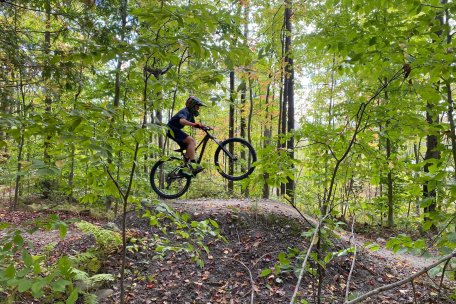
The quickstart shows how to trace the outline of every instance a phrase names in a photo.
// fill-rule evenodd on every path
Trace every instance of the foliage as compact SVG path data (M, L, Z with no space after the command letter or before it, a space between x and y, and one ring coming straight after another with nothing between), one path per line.
M76 226L83 232L90 235L94 236L94 237L99 248L97 249L103 253L109 253L117 250L122 243L122 241L120 233L112 230L104 229L98 226L88 222L84 221L76 222Z
M5 235L0 242L1 247L0 258L2 266L0 272L0 285L3 291L7 293L7 301L13 301L18 297L28 297L39 299L43 303L55 303L56 299L63 303L75 303L80 293L89 303L97 303L96 296L90 293L93 289L98 288L102 283L113 281L114 277L110 274L98 274L99 267L93 268L92 266L97 260L95 255L89 252L81 253L75 257L69 256L62 256L57 261L50 255L50 251L45 248L43 252L33 253L34 246L28 239L29 234L33 235L38 229L58 230L62 239L66 236L67 224L59 219L55 214L44 218L36 219L27 232L6 223L2 223L1 227ZM119 239L103 231L96 236L101 239L100 243L107 249L107 242L116 243ZM84 222L79 226L88 231L96 230L94 225ZM83 268L95 274L90 276Z
M147 209L141 216L148 219L151 226L158 228L161 233L154 233L153 238L153 249L157 254L157 258L163 257L169 252L184 252L190 256L192 260L202 267L204 266L204 261L202 256L203 252L209 255L209 249L205 242L208 237L214 237L221 240L224 240L220 233L219 226L217 222L209 218L205 220L199 221L191 220L188 214L182 214L174 210L164 203L158 203L157 205Z
M0 284L3 290L7 292L7 301L13 301L19 294L41 300L44 303L53 303L57 300L66 301L66 303L75 303L79 292L74 285L74 270L68 257L64 256L53 262L49 260L43 255L33 255L30 251L31 246L23 236L24 232L14 227L7 225L1 225L6 235L0 240L2 249L0 253L1 266L0 275ZM45 221L52 226L60 225L60 222ZM66 234L61 231L62 238Z
M130 202L136 203L151 193L148 174L154 161L171 150L164 125L192 93L209 102L199 118L206 124L215 126L223 138L231 131L237 136L249 137L259 156L254 175L234 186L235 194L229 192L216 172L205 171L208 182L194 183L192 195L270 197L283 199L281 185L294 179L296 205L315 216L325 212L344 221L354 217L361 223L419 230L423 234L434 234L434 243L444 254L455 248L456 148L453 111L455 59L454 25L455 1L379 1L357 0L293 1L293 29L291 33L284 32L284 1L187 1L63 1L1 1L0 28L3 33L0 54L0 186L8 192L14 209L19 198L38 191L45 198L62 198L90 206L116 208L123 190L134 180ZM204 248L202 235L216 228L210 223L194 225L186 216L159 211L160 217L173 217L179 222L165 230L183 239L189 252ZM294 59L296 115L300 122L283 134L285 57L290 55ZM401 241L410 249L425 250L423 243L400 235L388 242L393 249L399 250ZM287 36L293 41L292 54L284 54L284 41ZM107 234L99 236L100 246L112 250L102 239L117 239ZM297 145L287 150L280 145L293 138ZM229 126L229 106L234 109L235 126ZM228 74L234 73L234 91L230 92ZM428 151L427 145L432 137L437 141L434 149ZM201 232L195 244L190 241L196 230ZM138 168L132 177L129 170L133 164ZM389 83L394 74L402 76ZM63 224L59 229L63 235L66 229ZM432 152L440 157L427 157Z

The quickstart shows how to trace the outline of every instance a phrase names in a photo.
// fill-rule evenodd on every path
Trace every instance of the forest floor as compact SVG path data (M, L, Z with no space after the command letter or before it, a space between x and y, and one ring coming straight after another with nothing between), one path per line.
M269 303L289 303L296 284L296 276L292 271L299 268L301 261L294 259L284 259L285 255L279 252L292 253L294 248L305 252L310 242L310 237L303 237L302 233L311 230L310 220L306 221L290 206L271 200L232 200L202 199L198 200L179 200L166 203L180 212L189 213L191 220L200 221L210 218L218 222L221 234L225 240L214 237L204 238L210 253L202 253L203 267L198 266L185 252L169 252L160 259L156 258L152 249L156 244L152 236L157 235L164 237L159 229L150 227L149 219L143 218L136 212L129 212L127 216L129 235L142 240L135 249L127 252L125 287L127 303ZM384 248L374 251L362 248L365 242L378 240L382 248L382 239L371 235L356 235L357 251L355 265L349 286L351 296L360 295L379 287L396 282L411 275L429 264L434 260L410 255L397 255ZM441 288L440 277L432 278L425 275L414 280L414 284L409 284L385 291L361 303L456 303L448 297L455 291L456 285L445 280ZM353 254L336 256L326 265L321 292L321 303L343 303ZM94 245L94 240L86 236L71 224L67 238L59 240L58 233L41 231L29 237L38 250L52 241L57 243L54 256L82 251ZM21 225L25 220L55 212L63 219L77 217L101 226L105 224L103 220L66 212L42 211L38 212L24 211L9 212L0 210L0 221ZM298 299L304 299L311 303L317 303L318 286L316 277L306 273L300 286ZM97 291L102 297L101 303L119 303L120 286L118 281ZM121 252L113 252L103 262L102 273L112 273L118 278L121 262ZM330 238L331 244L327 251L338 252L349 247L349 233L342 233ZM171 246L180 246L184 240L180 237L167 234ZM261 272L266 269L274 270L279 263L279 255L283 271L279 273L272 272L262 277ZM309 259L308 266L316 269L316 264Z

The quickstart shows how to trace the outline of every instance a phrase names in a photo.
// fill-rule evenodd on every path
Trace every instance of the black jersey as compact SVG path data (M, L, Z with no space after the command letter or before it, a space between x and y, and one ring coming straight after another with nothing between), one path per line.
M191 113L187 107L186 107L182 109L173 116L168 123L168 126L175 128L181 129L185 126L178 121L183 118L193 123L195 123L194 115Z

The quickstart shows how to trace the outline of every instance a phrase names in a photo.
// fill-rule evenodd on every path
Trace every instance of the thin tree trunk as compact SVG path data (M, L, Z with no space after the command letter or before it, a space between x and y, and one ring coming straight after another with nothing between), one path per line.
M20 72L20 82L21 104L19 102L18 109L19 115L21 119L20 135L20 139L18 144L17 167L17 171L15 183L14 199L10 209L14 211L17 209L18 202L19 198L20 183L21 179L21 175L23 155L24 142L25 138L24 130L25 110L26 109L25 104L25 93L23 89L22 72Z
M51 42L50 35L51 7L50 0L45 1L45 11L46 21L44 37L44 51L45 57L43 67L43 81L45 93L45 109L46 117L51 117L51 107L52 103L51 94L51 88L50 84L51 72L49 59L50 53ZM50 165L51 159L49 152L50 147L51 143L51 136L48 131L44 136L44 147L43 156L45 164ZM42 188L42 192L43 198L49 198L51 191L51 181L47 177L41 184Z
M281 107L280 109L279 132L279 137L286 135L287 119L287 92L285 84L286 80L286 65L281 70L280 102ZM284 58L286 56L285 49L286 37L287 33L283 28L282 33L281 41L282 47L282 51L281 58ZM279 195L284 195L286 192L286 184L282 183L280 186L280 191ZM286 146L285 142L282 143L278 142L279 149L285 150ZM285 16L284 19L285 21Z
M68 177L68 184L70 188L70 193L68 198L70 202L71 203L75 201L74 194L73 196L74 188L74 181L75 161L75 145L72 141L71 145L70 164L70 171ZM79 83L77 91L74 97L74 104L73 109L75 109L76 108L76 104L79 96L82 91L82 87L80 83ZM82 76L83 68L81 64L79 71L79 77L82 78Z
M425 181L423 185L423 197L427 200L426 205L424 208L425 217L424 215L424 222L428 222L432 221L432 214L436 211L437 207L437 194L435 186L431 185L430 181ZM424 168L424 172L428 175L431 164L430 162L433 160L437 160L441 158L440 150L439 152L438 148L439 140L438 136L434 133L430 132L432 134L428 134L426 138L426 152L424 160L425 162ZM432 129L434 123L439 123L439 115L434 113L434 105L428 102L426 108L426 121L430 129ZM436 34L440 37L443 33L442 29L444 25L444 17L443 13L437 13L436 19L440 21L440 27ZM435 230L436 226L432 222L431 226L431 230ZM439 83L436 84L437 90L440 90L440 85ZM444 4L448 1L446 0L442 0L441 3Z
M248 74L244 76L243 83L244 84L241 91L241 101L240 124L240 134L242 138L246 138L247 125L246 120L246 109L247 87L247 82L249 81L250 75ZM244 17L245 21L244 28L244 36L246 41L248 41L248 24L249 6L247 3L244 9ZM242 190L243 195L248 198L248 188ZM241 159L245 160L247 156L243 150L241 153Z
M115 74L115 84L114 93L115 91L113 103L114 109L118 108L120 104L121 77L121 68L123 63L123 59L121 55L118 55ZM121 22L120 37L121 41L125 41L125 34L127 11L127 0L123 0L120 5L120 9L119 9L121 18ZM105 198L105 206L107 210L111 209L112 204L114 197L110 195ZM111 120L110 132L112 137L113 127L115 124L115 116L113 116ZM108 158L108 163L112 163L113 160L110 158Z
M269 82L267 87L265 103L265 123L263 132L264 141L263 148L267 148L271 143L271 132L270 125L273 121L268 121L270 116L269 105L270 86L272 85L270 83L272 76L270 73L269 78ZM269 185L267 182L269 178L269 175L266 171L263 175L264 182L263 185L262 197L265 199L269 199L270 194Z
M430 161L440 159L440 151L437 150L438 140L437 135L433 134L429 134L426 138L426 153L424 159L425 163L424 167L424 171L426 174L430 172L429 169L431 165ZM425 181L423 185L423 197L431 202L425 203L428 205L424 209L425 216L424 219L425 222L431 221L430 215L435 211L437 206L436 197L436 188L430 185L429 181ZM432 128L433 123L439 121L438 115L435 115L432 113L433 107L430 103L427 104L426 119L428 126ZM432 223L432 229L435 229L435 225Z
M294 118L294 70L292 48L292 25L291 21L292 15L292 0L288 0L284 2L286 3L285 12L285 25L286 29L285 48L285 87L287 106L287 133L293 132L295 123ZM294 178L288 178L288 182L286 188L286 192L288 196L292 203L294 203L295 196L294 189L295 189ZM287 148L290 158L293 159L294 157L294 137L290 136L287 143Z
M455 125L453 111L454 113L454 102L453 102L451 86L452 82L450 80L446 80L445 83L447 95L448 111L447 113L450 126L450 136L452 150L453 164L454 170L453 174L453 178L456 179L456 129ZM446 17L445 19L445 23L448 28L450 28L449 22L450 18L448 8L445 12ZM447 35L447 44L451 46L452 40L452 35L448 30ZM447 2L446 0L441 2L446 5Z
M393 227L394 223L394 217L393 219L394 214L394 210L393 191L393 184L392 171L390 168L388 171L387 177L388 193L387 197L388 205L388 225L389 227ZM391 141L389 137L387 137L386 142L386 146L387 160L390 161L391 155Z
M251 124L253 115L253 95L252 82L249 78L249 99L250 103L249 110L247 126L247 137L249 142L252 143L251 132L252 132L251 128L252 128Z
M165 146L164 145L164 139L163 135L159 134L158 137L158 144L160 149L163 150L164 150ZM160 124L164 123L163 122L163 118L162 111L160 110L156 110L157 123ZM161 96L158 97L161 98Z
M387 198L388 212L388 227L393 227L394 223L394 212L393 189L393 179L392 170L388 164L387 184L388 188ZM389 138L389 134L387 134L386 143L386 156L387 162L391 162L391 156L392 150L391 139ZM388 91L385 91L385 100L388 100L389 96L388 95ZM390 123L391 122L387 121L386 126L386 130L390 129L388 128ZM387 79L385 79L386 83Z
M229 138L233 138L234 136L234 123L235 109L234 105L235 101L235 89L234 85L235 81L235 75L234 71L231 71L229 75L230 75L230 96L229 117ZM231 179L228 182L228 189L230 193L233 193L234 189L234 183ZM234 164L230 163L229 168L229 174L232 175L234 171L233 165ZM233 145L229 145L229 149L230 153L233 153Z

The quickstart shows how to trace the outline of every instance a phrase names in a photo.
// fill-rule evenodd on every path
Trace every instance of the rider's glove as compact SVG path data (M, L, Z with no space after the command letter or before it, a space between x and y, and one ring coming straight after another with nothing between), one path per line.
M198 122L196 123L195 123L194 127L197 128L201 129L202 127L203 129L204 125L202 123Z

